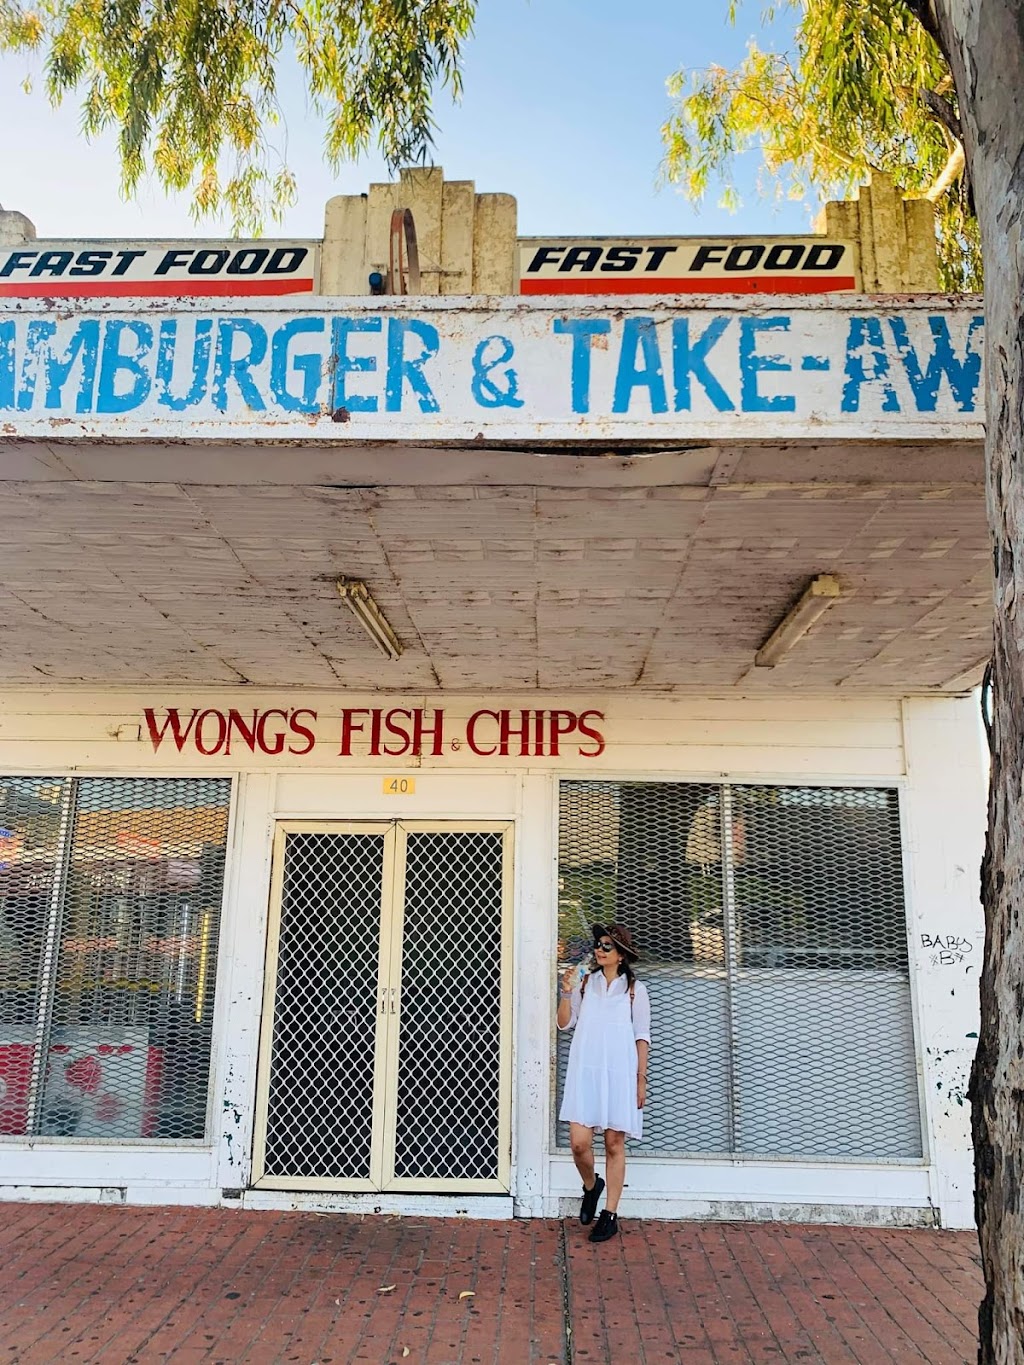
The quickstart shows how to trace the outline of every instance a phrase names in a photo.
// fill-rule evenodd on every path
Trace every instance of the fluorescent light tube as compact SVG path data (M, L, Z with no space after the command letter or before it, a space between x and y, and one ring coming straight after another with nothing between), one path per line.
M823 574L812 578L799 599L781 620L756 653L754 662L756 667L774 667L824 613L841 595L840 581L833 575Z
M336 586L339 594L352 611L356 619L384 655L391 659L397 659L403 651L403 647L363 581L341 577L337 581Z

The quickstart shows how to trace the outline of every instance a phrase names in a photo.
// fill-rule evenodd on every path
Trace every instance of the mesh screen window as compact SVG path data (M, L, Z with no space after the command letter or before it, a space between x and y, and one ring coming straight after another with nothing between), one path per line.
M229 780L147 779L48 779L0 777L0 1137L36 1136L88 1141L198 1140L205 1136L213 1009L230 790Z
M643 1140L630 1146L636 1155L773 1157L887 1162L922 1158L920 1108L909 983L898 800L895 789L580 781L560 785L558 958L561 967L590 958L592 923L622 922L634 932L642 958L637 972L650 988L654 1032ZM559 1104L571 1035L558 1035L557 1088ZM557 1124L557 1146L568 1147L567 1125Z

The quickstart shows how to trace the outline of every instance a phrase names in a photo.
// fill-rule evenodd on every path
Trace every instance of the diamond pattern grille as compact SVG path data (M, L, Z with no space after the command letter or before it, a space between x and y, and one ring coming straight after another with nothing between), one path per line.
M295 833L286 835L277 976L269 1085L266 1169L269 1174L328 1179L367 1178L370 1174L374 1102L374 1070L384 848L384 835Z
M0 1134L86 1140L90 1142L201 1139L205 1136L211 1038L230 788L229 780L1 778L0 783Z
M639 971L651 991L654 1034L643 1142L633 1145L638 1154L775 1156L880 1161L920 1159L922 1143L908 968L897 791L893 789L668 783L566 782L561 785L559 853L559 957L564 964L589 955L592 923L619 920L634 930L643 958ZM560 1098L570 1038L559 1035L557 1077ZM558 1146L568 1146L567 1130L559 1125Z
M270 1028L266 1134L261 1180L317 1183L358 1181L389 1189L401 1181L493 1182L501 1177L503 835L499 830L419 828L398 822L362 832L285 829L274 1007ZM397 884L386 883L393 865L401 870Z
M498 832L409 832L407 839L399 1062L396 1120L395 1176L494 1180L498 1173L501 999L502 837Z

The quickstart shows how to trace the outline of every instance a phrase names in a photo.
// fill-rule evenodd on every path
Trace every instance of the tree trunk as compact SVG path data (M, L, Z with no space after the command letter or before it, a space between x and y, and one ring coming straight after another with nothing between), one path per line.
M935 0L939 33L953 70L981 234L985 275L987 492L995 581L993 748L987 844L981 876L987 935L981 987L981 1025L970 1090L976 1169L976 1210L986 1287L980 1311L979 1365L1024 1365L1024 936L1024 514L1024 84L1024 0Z

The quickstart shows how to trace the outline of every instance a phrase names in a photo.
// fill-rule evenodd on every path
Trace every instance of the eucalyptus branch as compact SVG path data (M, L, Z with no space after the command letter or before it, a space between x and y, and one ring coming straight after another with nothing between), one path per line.
M921 93L922 102L953 140L953 147L945 166L925 193L924 197L935 203L960 180L964 182L968 212L973 217L975 213L973 190L969 169L966 162L961 121L952 103L934 90L924 89Z
M925 106L951 135L956 143L963 145L963 133L960 119L952 103L936 90L924 89L921 93L921 99Z
M949 55L943 39L938 12L936 7L935 0L904 0L906 8L918 21L927 34L932 38L948 63Z
M962 143L957 143L952 150L945 166L932 184L924 193L923 197L934 204L939 200L961 179L965 176L966 164L964 149Z

